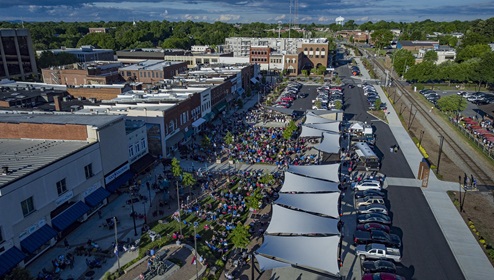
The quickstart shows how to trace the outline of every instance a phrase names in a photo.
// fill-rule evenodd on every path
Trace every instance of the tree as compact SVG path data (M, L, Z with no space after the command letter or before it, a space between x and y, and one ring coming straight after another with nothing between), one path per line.
M380 99L376 99L375 104L374 102L375 106L375 110L379 111L381 108L381 103L382 103Z
M451 95L445 96L441 98L437 101L437 106L441 111L446 112L452 113L453 112L460 112L466 109L467 103L466 99L459 95L453 94L455 95Z
M342 109L342 105L343 106L341 101L337 100L336 102L335 100L334 107L334 108L338 110Z
M245 249L248 245L250 242L250 234L248 230L248 226L242 224L242 223L238 222L236 226L232 231L229 236L229 238L235 248Z
M232 144L234 140L233 141L233 136L231 132L229 131L227 131L227 132L223 140L224 140L225 144L229 145L228 146Z
M263 196L259 188L256 188L250 195L245 197L247 207L252 210L255 210L260 208L260 205L259 205L262 200Z
M47 68L53 66L58 66L65 65L73 63L78 62L78 60L76 56L72 54L63 52L55 55L53 52L49 51L43 51L40 55L37 61L37 64L39 68Z
M111 34L107 33L89 33L80 39L77 44L78 47L85 45L90 45L98 47L104 49L111 49L115 50L116 48L116 44L115 40Z
M431 61L436 62L438 60L438 56L437 52L433 50L430 50L426 52L423 58L424 61Z
M176 158L173 158L171 163L171 167L173 176L177 178L181 176L182 174L182 169L180 165L180 161Z
M283 130L283 135L284 139L288 140L291 139L291 138L293 134L297 129L297 127L294 121L292 119L285 128L284 132Z
M196 180L191 173L187 172L184 172L183 174L182 183L185 187L189 187L189 190L195 183L196 185Z
M8 274L4 276L4 280L30 280L34 279L30 274L28 269L24 268L16 267Z
M326 71L326 67L322 65L319 65L316 69L315 73L318 75L324 75L324 74Z
M272 184L274 181L274 177L272 173L267 173L263 174L259 181L259 182L263 184L268 185Z
M302 72L302 76L303 75L306 77L310 76L309 75L309 71L305 69L300 72Z
M424 62L411 66L407 72L404 75L405 78L410 81L421 82L421 83L433 81L438 80L440 80L438 76L437 69L437 67L434 62L430 61L424 61Z
M211 144L211 139L207 136L209 135L204 135L201 141L201 145L204 149L208 149L209 148Z
M491 48L486 44L477 44L475 45L470 45L463 48L458 52L456 59L458 62L462 62L472 58L480 57L486 53L491 52Z
M393 65L394 69L400 76L404 74L407 68L413 66L415 63L415 58L411 52L407 50L403 49L401 49L393 53Z
M490 83L494 83L494 53L492 52L487 52L487 53L482 54L481 59L476 72L478 73L479 81L479 82L483 82L487 84Z
M375 46L379 49L383 49L385 47L390 45L390 43L393 39L393 33L388 29L381 29L373 32L371 35L373 41Z

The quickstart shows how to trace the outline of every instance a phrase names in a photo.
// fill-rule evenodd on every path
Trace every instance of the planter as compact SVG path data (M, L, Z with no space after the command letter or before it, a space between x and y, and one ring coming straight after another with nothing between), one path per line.
M217 158L216 161L217 164L220 164L221 163L221 159L219 158Z
M234 164L236 162L233 160L228 160L229 165L230 164Z

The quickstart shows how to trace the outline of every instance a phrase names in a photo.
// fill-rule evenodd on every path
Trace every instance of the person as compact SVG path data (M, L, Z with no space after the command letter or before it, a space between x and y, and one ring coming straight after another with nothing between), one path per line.
M393 146L390 147L390 152L393 153Z

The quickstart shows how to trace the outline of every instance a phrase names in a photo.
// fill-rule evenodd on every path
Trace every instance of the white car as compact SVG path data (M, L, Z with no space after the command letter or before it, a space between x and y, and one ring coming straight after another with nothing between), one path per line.
M380 190L382 189L381 184L379 181L371 180L364 180L357 184L355 185L354 190L357 191L370 190L368 189Z

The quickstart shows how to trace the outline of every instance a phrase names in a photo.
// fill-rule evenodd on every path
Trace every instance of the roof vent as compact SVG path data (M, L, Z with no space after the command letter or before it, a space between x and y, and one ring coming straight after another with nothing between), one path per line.
M2 175L6 176L7 175L9 174L9 167L7 166L2 166Z

